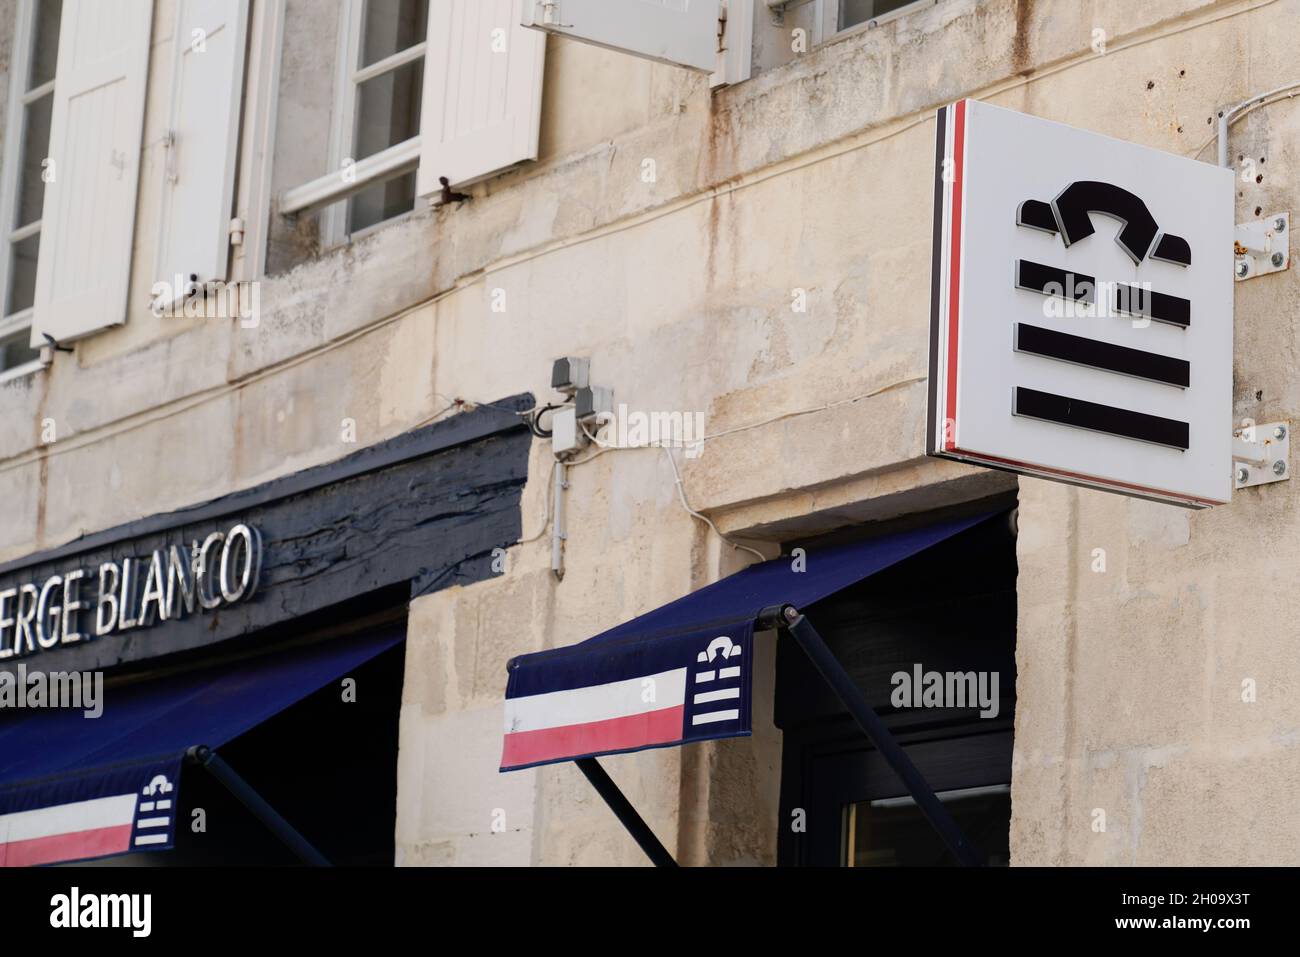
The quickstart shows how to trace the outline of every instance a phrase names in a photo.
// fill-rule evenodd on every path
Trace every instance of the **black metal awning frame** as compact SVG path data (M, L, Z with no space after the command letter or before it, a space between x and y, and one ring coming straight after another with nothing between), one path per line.
M204 745L188 748L184 756L188 762L204 768L238 800L307 866L331 867L329 860L281 815L223 759L212 749Z
M964 866L981 866L983 858L975 847L965 836L928 783L808 619L790 604L766 607L755 619L755 630L785 629L794 639L865 734L906 786L916 804L959 863ZM656 866L674 867L678 864L636 810L594 757L574 759L576 764L640 847Z

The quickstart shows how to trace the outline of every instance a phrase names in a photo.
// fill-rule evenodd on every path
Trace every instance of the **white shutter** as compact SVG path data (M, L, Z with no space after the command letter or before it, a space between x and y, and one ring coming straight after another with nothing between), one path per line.
M528 26L650 59L711 73L717 68L719 0L525 0L523 24Z
M750 78L752 67L752 51L755 9L755 0L723 0L724 28L722 35L722 48L717 55L717 67L710 79L711 88L738 83Z
M141 136L149 58L152 0L65 0L63 5L49 152L54 174L45 191L32 338L33 345L43 345L42 332L64 341L125 321L141 149Z
M539 139L545 36L520 27L522 0L430 0L421 119L421 153L416 192L422 197L440 191L439 177L447 177L453 186L464 185L524 161L536 159Z
M239 133L239 122L249 0L181 0L176 23L169 120L170 142L165 148L158 263L155 278L172 291L172 300L182 297L189 281L225 280Z

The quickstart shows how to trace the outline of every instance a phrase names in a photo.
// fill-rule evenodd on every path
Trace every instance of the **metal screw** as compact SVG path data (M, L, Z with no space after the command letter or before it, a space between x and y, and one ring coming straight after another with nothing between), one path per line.
M1279 217L1274 222L1274 230L1280 232L1285 231L1286 227L1286 221L1284 217Z
M1249 468L1242 466L1237 469L1236 477L1239 483L1245 483L1249 478Z
M1282 460L1276 460L1271 467L1275 475L1280 476L1286 472L1287 468L1286 462Z
M1240 260L1237 265L1236 272L1239 277L1246 277L1249 273L1249 263L1245 260Z
M1287 434L1287 429L1283 426L1277 426L1273 431L1274 438L1281 440L1285 438Z
M1271 261L1273 266L1280 267L1283 265L1285 258L1281 252L1276 252L1272 254Z

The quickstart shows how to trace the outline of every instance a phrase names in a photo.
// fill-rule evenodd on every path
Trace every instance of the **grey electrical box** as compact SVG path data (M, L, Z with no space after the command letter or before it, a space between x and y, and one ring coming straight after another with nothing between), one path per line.
M551 387L560 393L572 396L579 390L588 386L589 378L589 359L580 357L562 357L554 361Z
M609 388L596 386L597 387L580 388L574 396L576 416L579 421L587 421L605 413L613 413L613 390Z

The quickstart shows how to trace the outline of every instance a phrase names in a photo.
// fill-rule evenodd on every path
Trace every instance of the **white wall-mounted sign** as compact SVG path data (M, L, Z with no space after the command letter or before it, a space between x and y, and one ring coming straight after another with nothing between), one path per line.
M928 454L1194 507L1226 503L1231 497L1234 188L1232 171L967 99L939 111L936 154Z

